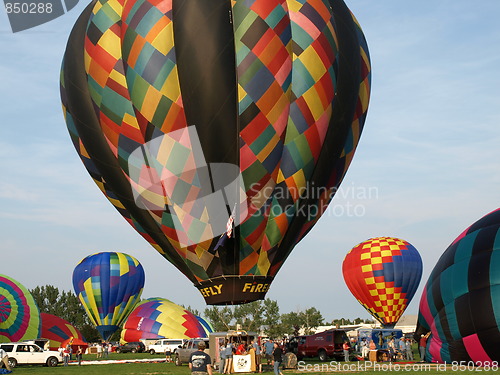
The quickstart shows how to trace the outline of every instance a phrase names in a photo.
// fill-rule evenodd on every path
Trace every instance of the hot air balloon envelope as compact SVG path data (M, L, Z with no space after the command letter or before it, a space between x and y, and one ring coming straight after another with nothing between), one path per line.
M385 327L391 327L395 325L401 316L417 290L422 274L422 260L417 250L408 242L397 238L385 237L379 237L367 240L354 247L346 256L343 262L342 268L344 279L350 291L362 306Z
M21 284L15 280L5 275L0 275L0 342L12 342L36 339L39 338L41 321L39 309L31 293Z
M133 257L127 254L111 252L104 252L91 255L83 259L76 267L73 273L73 285L75 292L91 320L95 324L97 329L104 340L108 341L111 336L121 325L140 299L145 280L145 275L142 265Z
M436 362L445 362L475 363L481 366L491 365L500 361L500 332L499 328L500 316L500 209L497 209L476 222L463 232L446 250L438 261L427 281L420 302L418 323L416 333L419 337L422 334L431 333L427 342L426 360Z
M41 313L41 319L42 321L40 338L49 339L49 350L56 350L61 347L63 347L71 340L77 340L86 348L88 345L80 331L66 320L54 315L45 313Z
M264 298L275 276L294 247L309 231L326 209L347 170L356 149L366 116L370 90L370 64L366 42L357 22L342 0L307 0L296 2L284 0L172 0L130 0L93 0L76 23L68 41L61 74L61 95L67 124L74 146L93 180L125 219L157 250L195 284L208 304L236 304Z
M121 336L121 341L126 342L138 341L142 339L170 338L173 339L185 339L201 337L207 337L205 329L200 323L195 315L182 307L168 300L161 298L151 298L143 301L136 307L125 322L123 328Z

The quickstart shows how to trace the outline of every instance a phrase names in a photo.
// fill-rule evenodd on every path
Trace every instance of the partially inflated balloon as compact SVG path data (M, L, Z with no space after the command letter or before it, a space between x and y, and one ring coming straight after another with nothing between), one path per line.
M446 250L438 261L427 281L420 302L418 323L416 332L418 336L431 332L427 345L426 360L436 362L451 362L487 364L491 365L500 360L500 209L497 209L476 222L462 233Z
M208 337L203 326L201 325L196 316L182 307L168 300L160 298L151 298L143 301L137 306L127 319L124 324L121 334L121 342L128 342L138 341L142 339L155 339L160 338L183 339L202 337Z
M61 92L66 121L75 147L93 180L126 220L157 250L191 280L210 304L242 303L264 298L273 279L292 250L325 211L342 180L352 159L364 125L370 92L370 65L367 46L359 25L342 0L158 0L94 0L77 21L68 42L61 75Z
M209 334L213 332L214 332L214 330L211 324L201 317L200 316L196 316L197 319L203 328L205 332L205 337L209 337Z
M142 265L133 257L127 254L111 252L104 252L91 255L83 259L76 267L73 273L73 285L75 292L91 320L95 325L103 339L107 341L128 316L140 299L145 280L145 275Z
M41 322L39 309L32 295L25 287L15 280L5 275L0 275L0 342L12 342L38 338L40 333L40 326Z
M40 338L49 339L49 350L56 350L60 347L65 346L62 344L69 340L84 342L85 339L79 330L67 321L55 315L45 313L41 313L41 322L42 320ZM86 342L83 349L88 346Z
M385 327L391 327L396 324L414 295L419 285L422 273L422 260L417 250L408 242L397 238L385 237L378 237L363 242L353 248L345 257L342 268L344 279L350 291L364 308Z

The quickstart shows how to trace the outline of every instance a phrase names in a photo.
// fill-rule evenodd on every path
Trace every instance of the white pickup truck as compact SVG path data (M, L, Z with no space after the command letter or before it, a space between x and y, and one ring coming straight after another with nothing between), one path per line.
M186 340L184 339L158 339L157 341L149 345L147 349L152 355L158 353L162 353L168 355L175 353L179 346L182 346Z

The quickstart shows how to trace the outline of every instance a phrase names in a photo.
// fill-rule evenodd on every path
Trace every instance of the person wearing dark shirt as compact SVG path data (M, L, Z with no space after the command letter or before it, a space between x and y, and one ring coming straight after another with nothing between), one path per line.
M201 341L198 344L198 350L194 352L190 355L189 363L189 367L192 373L196 375L212 375L211 359L209 355L204 352L206 347L205 342Z
M274 343L274 349L272 353L273 357L273 361L274 371L275 375L282 375L281 371L280 370L280 366L282 361L283 353L282 349L279 347L277 343Z

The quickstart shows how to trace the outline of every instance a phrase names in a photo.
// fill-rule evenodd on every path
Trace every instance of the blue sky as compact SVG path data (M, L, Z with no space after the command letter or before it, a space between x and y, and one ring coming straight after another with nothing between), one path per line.
M344 284L341 269L343 257L356 244L374 236L396 236L411 242L421 253L424 263L424 274L421 285L407 311L416 314L422 287L438 258L455 237L481 216L499 207L500 195L500 89L500 27L498 23L500 4L497 0L485 0L475 3L463 0L420 1L382 0L354 0L346 2L358 19L366 35L372 60L372 96L365 128L353 162L331 209L296 248L275 280L267 296L279 302L282 313L314 306L329 320L338 317L369 317ZM99 251L122 251L137 257L146 269L145 297L161 296L182 304L204 309L203 298L185 277L159 255L123 220L91 181L71 144L62 115L58 87L59 67L69 32L86 3L81 2L71 12L47 24L14 35L10 30L5 12L0 11L0 96L1 100L0 153L0 233L1 273L11 276L29 288L49 284L72 291L71 278L73 268L84 256Z

